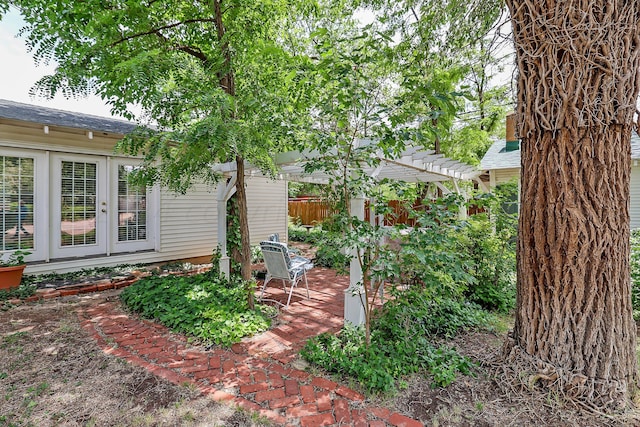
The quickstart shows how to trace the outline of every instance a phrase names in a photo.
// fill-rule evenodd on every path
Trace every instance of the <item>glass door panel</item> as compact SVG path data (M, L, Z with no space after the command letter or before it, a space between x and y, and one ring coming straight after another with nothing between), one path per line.
M35 174L33 158L13 156L0 156L0 228L2 232L0 239L0 251L23 250L33 251L34 247L34 178Z
M65 156L61 155L54 158L54 163L58 184L54 190L54 211L53 224L55 228L55 239L57 243L54 257L81 256L106 253L106 228L107 224L106 195L106 160L101 157L79 156Z
M146 240L147 230L146 191L146 186L139 187L129 184L127 179L134 167L126 165L118 165L118 242L126 242L142 240Z
M118 219L113 222L115 226L112 235L112 248L115 253L142 250L153 249L154 245L151 215L149 210L152 205L152 193L147 187L135 185L129 182L129 176L136 168L135 164L123 159L114 159L112 163L111 174L114 180L111 192L113 200L117 200L117 205L113 207L113 216Z
M96 244L97 195L96 178L97 164L84 162L62 161L61 189L60 236L61 246L73 246L92 245Z

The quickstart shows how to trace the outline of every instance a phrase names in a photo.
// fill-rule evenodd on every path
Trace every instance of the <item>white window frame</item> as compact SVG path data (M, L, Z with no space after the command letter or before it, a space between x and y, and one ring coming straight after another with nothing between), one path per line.
M146 214L146 237L144 240L126 241L120 242L118 239L118 167L122 165L127 166L135 166L139 165L140 161L136 159L120 158L110 158L110 183L111 187L109 196L110 202L110 222L109 227L112 253L123 253L156 249L156 241L158 228L157 223L158 219L157 214L158 197L159 191L155 188L151 187L147 187L146 198L147 216Z
M34 197L33 204L34 232L33 236L34 240L34 244L32 249L24 249L31 254L25 257L25 262L47 260L49 241L49 214L48 210L49 198L49 193L47 184L49 173L49 165L47 153L35 150L11 148L0 146L0 156L27 158L33 159L34 163ZM9 253L13 251L0 251L3 253Z

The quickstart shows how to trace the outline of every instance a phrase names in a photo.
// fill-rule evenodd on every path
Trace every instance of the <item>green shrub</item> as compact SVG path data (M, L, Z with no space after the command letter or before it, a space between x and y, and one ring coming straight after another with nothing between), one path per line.
M386 303L381 309L376 312L372 322L372 328L381 339L389 340L406 339L410 340L419 336L429 339L437 337L451 338L462 330L477 328L487 325L489 321L488 314L475 304L446 297L435 296L427 290L412 288Z
M485 213L470 216L456 232L458 252L464 256L467 271L473 278L468 284L464 294L467 299L478 304L487 309L507 312L515 306L516 282L516 262L517 208L513 208L517 201L517 183L505 184L494 190L494 194L482 193L475 197L470 203L485 209Z
M332 222L330 218L322 225L316 226L308 230L306 227L294 224L289 224L288 232L290 241L294 241L306 243L316 246L318 249L313 260L314 265L324 267L333 268L342 272L349 263L349 257L343 254L342 241L337 242L332 239L332 235L322 228Z
M510 236L516 232L495 230L494 226L486 214L479 214L468 219L467 226L462 229L458 237L461 251L466 256L468 272L474 277L464 294L469 301L474 302L487 309L507 312L515 306L516 287L516 279L515 244L510 241Z
M314 260L314 265L323 267L332 268L341 272L345 272L347 267L349 266L350 258L341 252L341 249L329 244L324 244L317 249Z
M399 269L402 273L401 281L408 285L420 287L427 289L433 294L456 298L462 295L475 278L470 273L470 268L466 254L459 249L458 237L465 224L458 219L458 212L461 199L455 195L449 195L443 198L433 201L412 213L417 222L417 226L400 235Z
M293 224L289 224L288 229L288 240L293 241L305 243L314 244L318 243L323 236L323 232L321 226L316 226L309 229L305 227L298 225Z
M468 359L456 353L454 349L434 344L435 339L441 337L451 337L461 330L486 325L488 321L487 314L474 305L447 298L434 298L427 290L414 288L387 302L383 308L375 313L371 328L371 345L367 348L362 329L346 328L338 335L323 334L307 342L300 354L307 360L331 372L354 377L369 390L387 392L395 389L399 380L404 376L424 370L433 376L432 386L446 386L455 380L457 372L469 374L472 364Z
M268 329L270 322L267 312L270 308L258 306L256 310L249 310L247 303L247 286L237 279L229 281L205 273L200 275L186 276L171 276L143 278L127 288L121 293L120 298L127 307L144 317L158 321L175 331L191 336L206 344L216 344L228 346L239 341L246 336L250 336Z

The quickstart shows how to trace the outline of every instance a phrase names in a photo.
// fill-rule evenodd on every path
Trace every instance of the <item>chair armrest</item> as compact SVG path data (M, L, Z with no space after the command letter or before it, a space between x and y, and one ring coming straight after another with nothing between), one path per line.
M308 259L303 257L297 256L291 258L291 268L294 269L302 267L307 271L313 268L313 263Z

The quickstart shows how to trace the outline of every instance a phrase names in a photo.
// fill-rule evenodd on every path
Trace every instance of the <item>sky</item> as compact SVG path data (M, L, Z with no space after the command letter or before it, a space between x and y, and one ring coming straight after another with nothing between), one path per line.
M40 97L34 98L29 96L29 88L43 76L52 73L55 69L54 64L36 66L32 57L28 51L23 38L17 37L18 32L23 23L19 13L12 9L0 21L0 76L0 99L4 99L36 105L107 117L111 116L108 106L98 97L94 97L75 99L66 99L60 95L50 101Z

